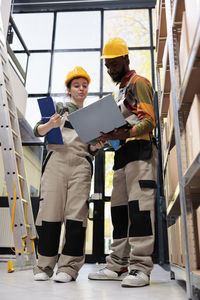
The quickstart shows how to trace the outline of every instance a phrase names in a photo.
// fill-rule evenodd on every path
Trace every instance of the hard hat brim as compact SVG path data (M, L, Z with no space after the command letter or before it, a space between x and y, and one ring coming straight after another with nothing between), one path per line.
M126 53L128 54L120 55L122 54L118 55L103 55L99 58L102 59L107 59L105 58L110 59L115 58L127 55L130 53Z
M67 87L69 83L73 80L77 78L85 78L88 82L88 86L90 84L91 80L89 76L86 76L85 74L83 75L79 75L73 76L65 81L65 86Z

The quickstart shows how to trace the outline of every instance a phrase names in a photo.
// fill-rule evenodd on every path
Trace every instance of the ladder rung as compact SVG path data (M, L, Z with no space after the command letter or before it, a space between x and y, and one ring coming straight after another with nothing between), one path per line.
M23 176L18 173L18 175L19 179L24 180Z
M11 98L9 100L13 99L12 98L12 96L8 90L6 88L6 91L7 95Z
M4 43L3 42L0 37L0 43L3 48L5 47ZM2 34L2 33L1 32L1 34Z
M5 41L5 36L3 35L5 35L3 31L1 29L0 31L0 43L5 50L6 46Z
M9 112L12 117L15 117L15 115L13 111L9 109Z
M6 54L4 50L3 50L1 46L0 47L0 54L2 61L2 65L3 71L6 67L7 62L6 58Z
M25 203L28 203L28 201L22 198L21 201Z
M15 155L19 158L21 159L21 155L16 151L15 150Z
M0 32L0 44L1 52L4 53L8 51L6 50L5 52L5 45L1 38L1 30Z
M21 209L17 209L17 205L11 212L17 225L19 221L21 229L17 227L13 232L14 242L14 246L16 254L19 253L16 257L17 267L23 269L30 266L32 267L36 264L36 259L34 243L31 239L36 235L31 203L29 203L29 194L26 173L25 175L24 168L23 151L20 132L18 124L19 122L17 114L17 108L15 104L13 91L12 90L12 78L9 73L9 46L6 41L2 27L2 21L0 16L0 58L1 88L2 92L0 96L0 104L3 108L1 114L3 118L5 125L3 124L2 128L6 127L5 132L3 132L3 128L0 132L0 145L3 146L2 143L5 140L6 147L3 149L7 150L2 152L4 167L6 171L8 167L12 169L12 172L8 172L8 174L12 174L12 178L9 176L5 176L8 194L9 198L13 197L13 192L9 185L12 185L11 179L13 179L15 194L20 193L19 197ZM8 155L8 151L9 149L9 158Z
M4 56L3 57L2 52L0 55L2 59L4 64L6 64L6 60Z
M34 255L35 254L27 251L25 251L22 253L26 256L30 257L30 255Z
M17 133L12 129L11 130L12 132L15 137L18 137Z
M3 73L3 74L7 81L9 81L10 80L8 76L5 72L4 70Z

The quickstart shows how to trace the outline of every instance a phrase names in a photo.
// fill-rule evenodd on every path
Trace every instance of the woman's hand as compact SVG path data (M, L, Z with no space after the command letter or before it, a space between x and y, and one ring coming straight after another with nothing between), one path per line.
M52 115L47 123L39 125L37 131L38 129L38 133L42 136L46 135L51 129L55 128L60 127L61 123L61 117L57 112L53 115Z
M54 128L60 127L61 123L61 116L56 112L55 114L51 116L51 117L47 123L48 125L48 122L51 127L51 129Z

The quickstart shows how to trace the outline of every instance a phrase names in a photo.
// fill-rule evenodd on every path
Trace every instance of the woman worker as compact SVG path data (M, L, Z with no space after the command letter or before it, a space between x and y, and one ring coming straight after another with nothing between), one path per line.
M62 134L64 145L49 144L46 158L42 169L41 188L41 195L39 211L36 222L36 226L39 239L38 244L38 263L34 270L34 280L46 281L53 275L53 271L56 264L58 265L57 272L53 279L58 282L69 282L76 279L85 259L84 246L88 212L88 206L87 202L89 197L92 173L92 161L96 151L105 145L101 142L94 146L82 143L75 131L68 120L67 115L83 107L83 103L88 93L88 86L90 82L90 77L82 67L78 66L68 73L65 83L71 101L64 104L60 102L56 104L56 112L45 125L42 120L37 123L34 129L35 135L40 137L44 136L53 128L60 127ZM65 226L65 239L61 255L58 260L58 252L61 228L63 222Z

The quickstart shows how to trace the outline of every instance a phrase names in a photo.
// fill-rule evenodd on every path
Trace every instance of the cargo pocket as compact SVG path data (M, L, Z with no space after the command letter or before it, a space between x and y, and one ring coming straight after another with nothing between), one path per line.
M140 189L141 188L145 188L156 189L157 187L157 185L155 181L153 180L139 180Z

